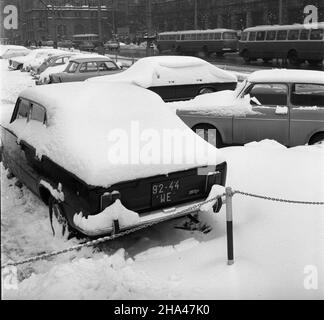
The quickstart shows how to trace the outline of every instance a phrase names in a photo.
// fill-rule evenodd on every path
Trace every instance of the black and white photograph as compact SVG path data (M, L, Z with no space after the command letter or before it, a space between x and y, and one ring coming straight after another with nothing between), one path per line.
M324 4L322 0L0 0L0 133L1 211L1 300L103 300L117 303L107 311L107 316L128 319L180 316L203 317L216 313L212 302L230 300L324 300Z

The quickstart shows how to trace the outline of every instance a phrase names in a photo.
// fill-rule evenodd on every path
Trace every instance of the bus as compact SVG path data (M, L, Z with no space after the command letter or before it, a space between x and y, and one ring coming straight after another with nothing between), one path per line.
M94 48L98 45L99 41L99 35L97 34L75 34L77 35L73 35L73 46L77 48L87 46Z
M268 62L273 59L287 59L290 64L297 66L306 61L311 65L315 65L322 64L324 57L324 22L313 24L301 24L285 25L263 26L259 26L245 29L242 34L239 43L239 50L240 56L242 56L246 63L259 58L266 62Z
M215 53L219 56L221 56L225 53L230 52L236 52L238 49L238 40L237 31L230 29L212 29L210 30L191 30L159 33L157 37L157 47L160 53L168 51L169 52L180 54L197 54L201 57L207 57L213 53Z

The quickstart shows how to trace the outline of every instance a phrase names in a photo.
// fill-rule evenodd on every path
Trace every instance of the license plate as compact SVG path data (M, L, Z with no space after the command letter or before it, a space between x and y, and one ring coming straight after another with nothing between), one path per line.
M180 181L178 180L170 180L161 182L152 185L152 205L154 206L163 205L174 202L177 198L178 194L180 190Z

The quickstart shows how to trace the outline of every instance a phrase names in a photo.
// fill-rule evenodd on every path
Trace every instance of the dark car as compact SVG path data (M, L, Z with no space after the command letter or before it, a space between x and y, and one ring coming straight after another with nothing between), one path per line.
M99 85L80 82L30 88L21 93L16 103L10 122L1 124L1 137L3 149L3 162L6 168L49 206L49 214L51 221L56 220L61 227L60 232L68 225L70 230L76 230L91 237L110 233L118 220L119 230L125 230L144 224L170 219L198 211L196 205L208 197L212 187L216 184L224 186L226 177L226 164L218 150L211 146L189 129L176 115L168 110L159 96L147 90L132 85L122 84ZM120 132L123 138L136 138L131 128L134 124L136 118L142 135L153 131L162 137L165 130L177 130L188 144L188 148L175 150L178 154L177 160L169 161L164 158L160 161L150 160L145 148L131 154L134 158L119 158L117 150L127 151L127 144L117 140ZM198 151L207 150L210 154L210 161L201 157L197 158L193 146L197 145ZM159 145L155 151L164 152Z
M122 70L114 61L107 57L94 55L90 55L86 57L81 57L71 58L64 72L54 74L50 76L50 83L69 82L83 81L90 78L95 77L118 73L122 71Z
M188 100L193 98L198 95L223 90L234 90L237 85L237 77L232 74L217 67L201 59L195 57L173 56L155 56L140 59L127 70L120 74L116 75L90 79L91 82L121 82L132 83L152 91L160 95L164 101Z
M78 46L79 50L84 51L94 51L94 50L96 46L92 41L82 41Z

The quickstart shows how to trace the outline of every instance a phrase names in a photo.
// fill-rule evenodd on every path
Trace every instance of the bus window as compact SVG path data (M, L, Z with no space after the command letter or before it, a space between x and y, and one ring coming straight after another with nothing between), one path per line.
M185 40L186 38L184 34L181 35L181 40Z
M197 34L191 34L189 39L192 40L196 40L197 38Z
M322 29L313 29L312 31L311 29L310 40L322 40L323 38L324 30Z
M221 33L215 33L215 40L220 40L221 38Z
M300 38L298 39L303 40L308 40L309 36L309 30L307 29L302 29L304 30L301 30L300 34Z
M255 41L256 39L256 32L250 32L249 37L249 41Z
M298 40L300 30L290 30L288 34L288 40Z
M237 34L233 32L224 32L223 35L223 39L226 40L237 40Z
M266 40L271 41L275 40L276 36L276 31L268 31L266 36Z
M247 32L243 32L241 35L241 41L247 41L247 37L248 33Z
M214 40L214 34L213 33L209 33L208 35L207 33L208 37L207 39L212 40Z
M256 40L259 41L264 41L265 39L265 31L260 31L258 32L257 33Z
M277 40L286 40L287 38L287 30L281 30L277 32Z
M197 34L197 40L203 40L203 34Z

